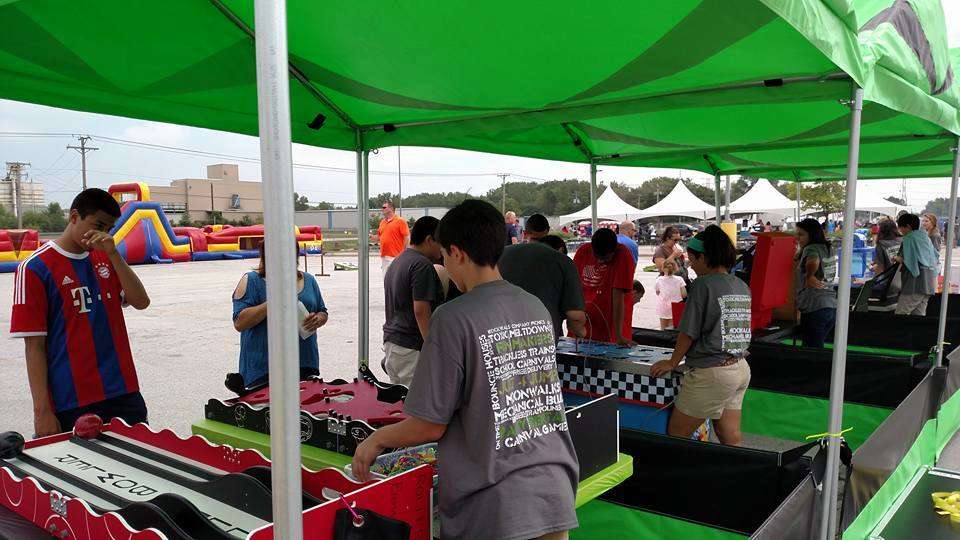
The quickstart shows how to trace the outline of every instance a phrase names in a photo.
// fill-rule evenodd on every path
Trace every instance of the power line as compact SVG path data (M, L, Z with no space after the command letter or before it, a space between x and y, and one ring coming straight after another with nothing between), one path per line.
M98 135L87 136L99 142L110 144L202 157L211 157L251 163L260 163L259 158L193 149ZM443 173L415 172L403 171L404 176L421 177L493 177L498 173ZM293 163L294 168L332 172L355 173L356 169L301 163ZM73 137L77 135L61 133L20 132L0 132L0 136L23 137ZM396 171L379 171L371 170L369 174L396 176ZM544 180L533 177L511 174L519 177L537 180Z

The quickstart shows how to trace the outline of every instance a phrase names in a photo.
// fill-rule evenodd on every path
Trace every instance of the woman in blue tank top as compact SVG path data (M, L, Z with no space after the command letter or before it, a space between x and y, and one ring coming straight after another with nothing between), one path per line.
M247 388L267 382L269 370L268 366L266 282L264 245L262 241L259 246L260 252L260 263L256 270L248 272L241 278L233 295L233 316L234 326L240 333L239 371ZM319 360L316 330L327 322L328 314L318 285L313 275L297 270L298 300L306 307L307 315L303 322L301 335L308 333L307 337L299 339L300 379L319 374Z

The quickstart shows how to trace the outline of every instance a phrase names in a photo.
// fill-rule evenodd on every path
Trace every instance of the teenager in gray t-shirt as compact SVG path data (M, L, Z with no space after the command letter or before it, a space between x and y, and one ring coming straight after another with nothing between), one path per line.
M527 540L577 527L574 503L578 479L578 464L567 426L560 384L557 374L553 328L548 311L536 297L503 280L495 267L506 237L498 210L487 203L470 199L448 211L437 230L445 262L452 278L466 293L435 311L404 408L409 419L379 429L356 449L352 468L359 479L367 480L371 461L386 448L410 446L438 440L439 507L442 539L474 539Z
M794 282L797 293L796 306L800 314L800 333L804 347L822 348L829 333L835 325L837 299L833 284L837 274L837 258L831 251L819 221L809 218L801 221L797 224L797 236L799 249L795 262L795 271Z

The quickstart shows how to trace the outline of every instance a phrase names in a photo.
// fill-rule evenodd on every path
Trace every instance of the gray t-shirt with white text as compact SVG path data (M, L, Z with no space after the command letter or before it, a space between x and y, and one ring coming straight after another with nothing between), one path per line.
M431 423L447 425L438 447L439 504L442 538L526 540L577 527L574 503L579 467L566 421L559 379L557 375L553 326L546 308L536 297L503 280L482 284L460 297L439 307L431 320L430 331L422 349L404 409L406 414Z
M822 244L810 244L803 248L798 261L796 276L797 301L796 306L801 313L810 313L822 309L835 309L837 302L836 293L832 285L837 275L837 259L835 255L829 252L828 248ZM806 287L806 263L812 259L818 260L819 264L814 276L824 284L824 288Z
M688 294L678 330L695 340L686 356L686 364L691 367L698 368L712 367L721 363L731 356L740 357L745 356L751 340L751 293L749 288L741 279L729 274L707 274L696 278L688 288Z

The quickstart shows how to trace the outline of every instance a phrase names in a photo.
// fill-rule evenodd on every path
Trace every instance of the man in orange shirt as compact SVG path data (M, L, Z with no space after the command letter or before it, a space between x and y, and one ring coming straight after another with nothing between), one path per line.
M405 220L396 214L395 207L391 201L383 202L382 209L383 218L378 227L377 234L380 245L381 267L385 271L396 256L403 252L410 243L410 233L409 228Z

